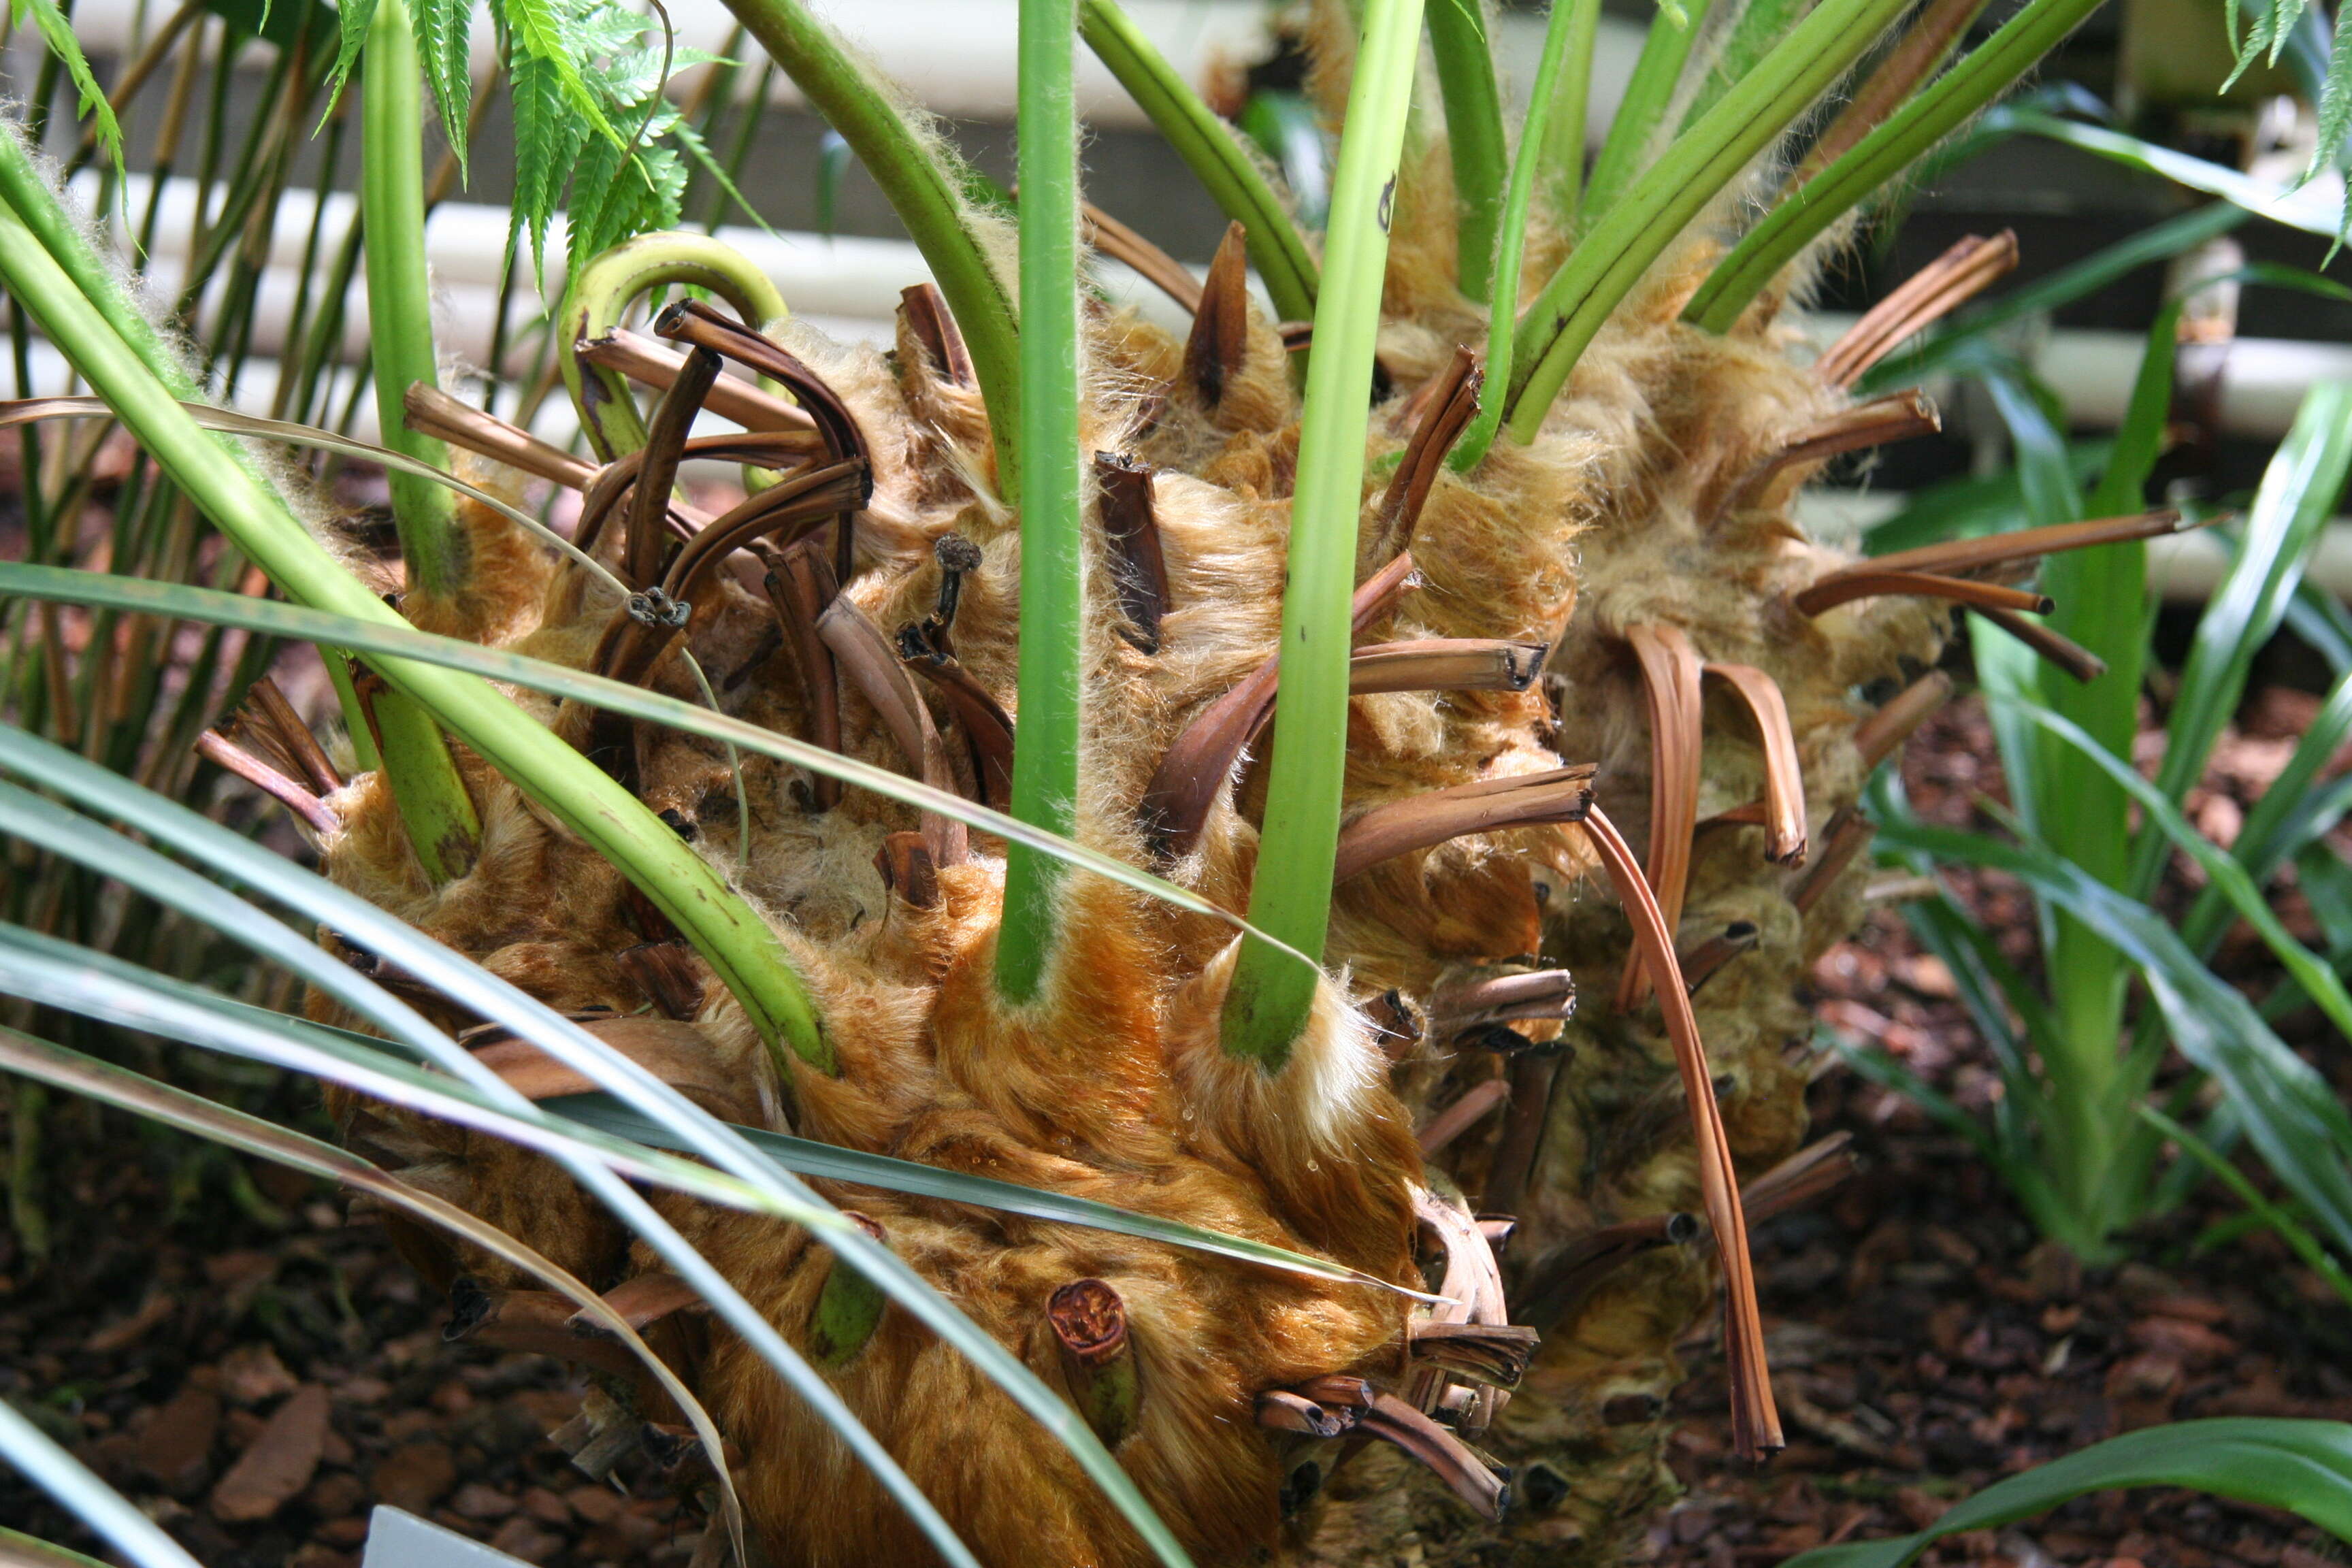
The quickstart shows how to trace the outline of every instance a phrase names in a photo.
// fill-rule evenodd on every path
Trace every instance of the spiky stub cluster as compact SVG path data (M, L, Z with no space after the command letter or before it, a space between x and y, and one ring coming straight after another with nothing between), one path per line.
M1805 965L1856 919L1859 784L1940 689L1919 681L1948 627L1935 594L1994 604L2009 590L1922 573L1857 574L1791 521L1790 496L1824 457L1921 427L1917 405L1849 405L1850 347L1818 366L1759 315L1721 338L1675 321L1707 258L1696 247L1645 283L1591 348L1540 436L1455 475L1442 461L1479 390L1463 343L1484 332L1412 204L1443 195L1443 177L1407 183L1397 228L1363 522L1346 818L1326 981L1307 1033L1278 1072L1223 1050L1217 1021L1236 952L1229 926L1072 873L1043 994L1016 1008L992 983L1003 861L992 839L802 772L650 727L522 698L629 785L764 910L808 981L832 1061L773 1055L659 913L499 777L461 757L483 827L471 871L429 886L374 775L332 796L331 873L563 1011L727 1118L1316 1252L1390 1286L1322 1283L1138 1240L843 1185L827 1193L1073 1402L1204 1561L1382 1562L1416 1542L1425 1562L1604 1561L1670 1489L1656 1415L1679 1373L1673 1350L1727 1274L1743 1438L1774 1440L1734 1190L1768 1210L1835 1178L1834 1158L1801 1155ZM684 360L640 342L583 346L667 386L646 455L586 477L592 547L631 591L513 545L494 515L470 513L478 570L457 629L693 698L690 650L730 713L998 805L1013 742L1019 531L994 494L989 418L937 295L916 289L892 354L837 348L792 326L764 340L698 306L662 318ZM1081 837L1239 909L1252 883L1297 431L1286 331L1250 309L1236 236L1213 267L1184 340L1122 313L1092 323L1084 438L1096 457ZM1142 1549L1059 1447L960 1358L792 1227L670 1199L675 1222L815 1362L986 1562L1139 1563ZM341 1107L353 1143L522 1236L641 1321L717 1418L753 1524L777 1563L922 1562L920 1540L812 1414L551 1167L455 1130L356 1101ZM581 1439L584 1463L677 1415L492 1260L403 1233L422 1268L465 1294L461 1326L508 1343L568 1351L614 1376ZM767 435L687 444L781 468L786 481L714 521L666 504L695 407L720 399ZM582 1087L514 1040L477 1047L533 1094ZM721 355L787 381L797 409L714 377Z

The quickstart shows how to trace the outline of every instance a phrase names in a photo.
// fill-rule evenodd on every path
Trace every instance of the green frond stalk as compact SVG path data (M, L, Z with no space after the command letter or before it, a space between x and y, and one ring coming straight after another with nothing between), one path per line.
M558 363L591 447L606 463L642 448L647 434L628 379L616 370L584 363L573 350L577 344L600 338L619 328L631 304L655 289L676 286L699 287L722 298L756 331L787 317L788 306L771 279L733 247L706 235L675 232L640 236L607 250L580 268L557 313Z
M631 879L704 955L772 1048L787 1047L820 1070L835 1071L835 1057L776 933L665 825L622 787L483 680L398 658L384 658L374 667L394 689L414 700ZM179 488L293 599L359 619L404 627L407 624L340 566L243 461L192 421L131 347L116 334L14 210L0 213L0 279Z
M1389 226L1418 52L1422 0L1366 0L1366 20L1338 161L1324 284L1315 314L1317 349L1308 369L1291 522L1278 671L1278 697L1265 813L1249 912L1252 924L1314 957L1325 950L1345 772L1353 591L1370 386L1389 246ZM1318 977L1245 937L1222 1017L1223 1048L1274 1071L1283 1067L1308 1016Z
M407 428L404 396L412 381L437 386L437 363L425 255L420 63L405 0L377 0L362 56L361 202L375 400L384 443L419 460L445 469L449 459L442 442ZM433 718L395 690L376 703L373 718L386 775L421 868L436 885L455 879L470 866L480 832L478 816ZM387 476L409 592L427 600L446 599L459 591L466 570L451 497L444 487L395 469Z
M165 346L163 338L123 288L119 274L90 247L83 233L58 201L15 125L0 127L0 199L12 208L71 279L83 297L176 397L194 397L199 395L195 381Z
M1563 64L1558 72L1548 112L1549 133L1543 142L1539 171L1547 174L1547 199L1556 220L1563 229L1573 233L1580 219L1584 200L1584 169L1591 84L1601 9L1599 0L1559 0L1553 14L1565 7L1571 13ZM1515 313L1518 303L1515 298L1506 301L1508 311Z
M1683 118L1681 129L1688 129L1714 107L1733 84L1743 79L1809 6L1809 0L1748 0L1731 22L1727 36L1696 88Z
M1580 124L1579 139L1570 152L1580 162L1583 81L1564 91L1566 77L1588 77L1600 0L1560 0L1550 14L1503 214L1486 367L1488 386L1498 390L1483 398L1476 416L1459 438L1448 460L1456 471L1466 472L1484 458L1500 426L1504 401L1499 389L1508 386L1512 370L1516 304L1524 258L1526 230L1538 178L1557 149L1554 121L1558 114L1573 111Z
M1584 213L1595 219L1606 214L1640 171L1664 117L1691 50L1706 20L1710 0L1688 0L1682 7L1662 5L1654 16L1634 68L1595 162L1583 200Z
M1320 281L1317 266L1286 205L1268 184L1230 125L1214 114L1113 0L1078 0L1078 23L1085 42L1128 91L1228 217L1244 224L1250 259L1265 284L1277 314L1285 320L1307 321L1316 314Z
M1709 331L1727 332L1754 299L1816 237L2011 87L2096 9L2097 0L2033 0L1981 45L1847 152L1774 207L1715 268L1685 308L1684 319Z
M1505 185L1509 162L1484 0L1437 0L1427 7L1427 23L1444 110L1455 194L1458 287L1469 300L1487 301L1494 281L1498 227L1503 216Z
M1006 501L1016 501L1021 491L1014 431L1020 426L1018 327L1013 292L994 268L971 226L961 169L949 167L933 145L918 135L895 103L799 0L729 0L730 8L831 128L841 135L882 191L929 266L966 342L990 416L999 469L998 491Z
M1075 830L1082 723L1084 603L1083 480L1079 448L1078 184L1077 128L1074 90L1075 0L1020 0L1018 138L1021 395L1019 429L1021 566L1017 694L1021 743L1014 750L1010 805L1017 819L1066 836ZM1065 874L1057 859L1010 845L996 963L997 985L1009 999L1026 1002L1036 995L1054 937L1055 900Z
M374 391L383 444L437 468L446 468L448 455L441 441L408 429L404 398L412 382L437 386L438 361L432 323L425 231L421 64L406 0L377 0L362 58L362 216ZM457 590L464 571L454 525L454 507L448 490L421 478L394 471L387 477L410 590L436 598Z
M1506 421L1515 441L1531 441L1582 352L1619 304L1698 213L1796 121L1906 8L1904 0L1824 0L1630 186L1603 214L1532 303L1519 325Z

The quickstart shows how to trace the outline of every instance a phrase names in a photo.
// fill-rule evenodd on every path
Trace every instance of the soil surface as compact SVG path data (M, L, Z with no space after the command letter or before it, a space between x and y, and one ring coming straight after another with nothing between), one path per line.
M654 1455L633 1456L608 1484L591 1484L547 1435L578 1412L585 1386L556 1363L444 1340L447 1304L429 1298L373 1225L327 1187L58 1098L38 1117L37 1180L20 1192L49 1226L45 1260L0 1223L0 1395L26 1411L215 1568L354 1565L373 1504L390 1501L539 1564L688 1564L703 1531ZM2268 1415L2352 1419L2352 1313L2266 1234L2198 1251L2199 1233L2234 1210L2209 1192L2129 1239L2137 1262L2087 1272L2043 1246L1969 1148L1897 1098L1833 1067L1814 1086L1815 1131L1851 1131L1865 1171L1817 1207L1760 1226L1754 1238L1789 1449L1759 1470L1729 1457L1721 1372L1706 1329L1689 1342L1673 1456L1688 1494L1652 1531L1646 1554L1663 1568L1740 1568L1825 1542L1910 1531L1983 1484L2121 1431L2192 1415ZM2026 1525L1954 1538L1939 1561L2151 1568L2320 1568L2345 1551L2292 1516L2174 1492L2089 1498ZM1914 946L1892 901L1816 969L1822 1016L1840 1034L1889 1050L1965 1106L1987 1106L1998 1083L1939 964ZM2216 837L2275 774L2311 701L2274 689L2252 703L2190 812ZM1916 807L1940 821L1969 823L1978 791L1999 792L1980 714L1962 704L1921 734L1905 769ZM0 1523L92 1552L96 1542L14 1474L0 1467ZM302 1086L198 1076L193 1052L140 1062L222 1098L299 1115ZM2031 913L2015 889L1960 877L1961 895L2031 963ZM2347 1089L2352 1061L2310 1021L2289 1019L2284 1033ZM2224 948L2224 973L2253 980L2256 951L2239 942Z

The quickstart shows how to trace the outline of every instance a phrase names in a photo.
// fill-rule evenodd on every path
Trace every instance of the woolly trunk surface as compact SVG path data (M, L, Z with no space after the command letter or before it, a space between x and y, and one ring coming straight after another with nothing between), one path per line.
M1545 1321L1531 1366L1506 1395L1420 1356L1410 1322L1433 1310L1399 1290L1308 1280L1173 1247L863 1188L817 1184L1042 1376L1091 1412L1097 1395L1048 1309L1066 1286L1102 1280L1123 1305L1135 1395L1097 1428L1201 1561L1328 1563L1607 1563L1672 1492L1656 1413L1680 1374L1672 1347L1715 1303L1717 1273L1704 1238L1563 1273L1562 1260L1604 1228L1701 1207L1687 1107L1655 1005L1622 993L1629 926L1572 824L1474 834L1379 861L1338 888L1322 994L1292 1062L1276 1076L1220 1050L1216 1021L1235 952L1230 928L1077 873L1066 879L1049 977L1034 1005L1008 1006L992 985L1002 847L855 790L827 807L814 776L747 757L748 856L730 764L714 744L517 697L622 775L766 914L807 978L841 1071L772 1059L729 994L619 876L468 754L459 758L484 824L474 868L438 889L421 879L379 778L354 781L326 856L331 875L567 1013L730 1120L1100 1201L1314 1253L1415 1291L1495 1270L1475 1223L1503 1188L1517 1223L1499 1254L1504 1300ZM1360 577L1411 547L1415 577L1358 641L1498 637L1548 646L1542 677L1521 689L1357 696L1349 717L1349 816L1433 790L1596 763L1598 801L1637 847L1650 840L1655 745L1637 643L1678 631L1700 661L1761 669L1786 697L1815 850L1865 775L1854 727L1938 654L1945 619L1910 600L1868 597L1810 617L1789 596L1843 562L1807 538L1788 507L1804 465L1749 482L1790 435L1844 406L1798 344L1760 319L1716 339L1674 319L1711 256L1695 245L1656 272L1591 347L1536 441L1437 477L1415 519L1375 504L1458 345L1484 342L1484 321L1452 287L1450 197L1434 161L1403 188L1379 359L1391 391L1373 413ZM1247 901L1267 732L1247 748L1181 855L1139 807L1185 727L1276 652L1298 408L1280 333L1259 316L1204 350L1126 314L1097 314L1087 343L1086 445L1145 470L1166 585L1158 626L1140 628L1101 530L1092 530L1082 838L1240 910ZM664 1209L784 1334L826 1358L842 1393L986 1563L1142 1563L1143 1549L1057 1445L966 1363L894 1308L860 1343L831 1344L816 1318L832 1256L795 1228L669 1197ZM988 419L976 394L904 322L895 354L839 348L789 324L775 334L833 387L862 433L876 481L841 596L887 636L935 615L947 535L972 545L949 637L956 662L1016 723L1017 522L992 496ZM1808 962L1856 921L1859 868L1774 864L1759 825L1736 818L1696 831L1677 931L1685 952L1745 921L1756 938L1700 986L1695 1002L1738 1172L1749 1180L1796 1149L1810 1022L1793 990ZM649 1331L719 1422L753 1530L774 1563L899 1564L929 1560L912 1527L823 1427L727 1331L686 1307ZM509 1228L601 1289L624 1289L660 1265L543 1162L459 1130L348 1098L338 1106L354 1147ZM787 735L809 735L823 670L779 621L755 571L716 573L646 683L693 699L677 646L688 643L730 712ZM607 589L471 512L474 590L446 629L585 667L625 610ZM1259 1397L1339 1373L1402 1396L1510 1469L1508 1511L1490 1523L1399 1447L1265 1427ZM1758 799L1765 780L1758 731L1708 682L1696 811L1702 823ZM1474 982L1567 969L1583 995L1573 1018L1460 1019L1444 1008ZM940 686L919 680L945 783L992 800L990 765ZM838 682L843 750L887 768L925 771L855 681ZM439 1286L471 1277L497 1300L536 1283L403 1226L404 1247ZM1511 1100L1423 1162L1414 1128L1494 1079ZM614 1370L604 1423L677 1421L656 1390Z

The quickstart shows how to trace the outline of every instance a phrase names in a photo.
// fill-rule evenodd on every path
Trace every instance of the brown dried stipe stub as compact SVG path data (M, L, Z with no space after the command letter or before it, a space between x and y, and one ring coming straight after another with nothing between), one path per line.
M1160 624L1169 604L1167 567L1153 504L1152 473L1149 466L1118 454L1097 452L1094 458L1098 512L1107 542L1111 546L1112 572L1128 626L1121 633L1140 651L1150 655L1159 650Z
M1815 363L1815 374L1824 382L1841 387L1850 386L1895 347L1920 332L2016 267L2019 252L2014 231L2005 230L1991 239L1971 235L1963 238L1873 307ZM1936 0L1930 10L1946 14L1963 0Z
M672 1019L691 1019L700 1012L706 992L705 972L701 959L684 942L643 943L614 954L614 962L660 1015Z
M2031 621L2013 611L1997 606L1985 606L1978 611L1990 623L2014 637L2079 682L2086 684L2102 677L2108 668L2105 660L2084 647L2038 621Z
M977 375L965 342L942 293L934 283L924 282L901 290L902 308L911 330L935 374L950 385L968 388L977 385Z
M721 361L717 353L698 348L690 353L681 374L662 396L650 421L626 514L623 576L635 589L650 589L661 580L664 553L669 542L667 525L670 497L692 425L701 407L703 398L719 374Z
M1734 921L1680 955L1687 992L1695 996L1706 982L1733 959L1757 947L1761 930L1754 921Z
M1510 1097L1507 1080L1492 1078L1473 1086L1452 1103L1426 1121L1416 1132L1416 1142L1425 1158L1434 1156L1507 1102Z
M1415 392L1412 433L1378 506L1372 558L1377 559L1410 546L1419 519L1449 451L1478 411L1484 374L1473 350L1458 346L1444 370Z
M1923 395L1914 391L1896 394L1872 403L1850 408L1787 434L1730 488L1717 511L1718 518L1753 506L1777 478L1793 468L1825 461L1830 458L1932 434L1941 429L1940 414Z
M309 788L254 754L236 745L216 730L207 730L198 735L194 748L200 756L247 783L296 815L317 834L323 835L339 830L342 822L338 814Z
M436 385L421 382L411 384L404 395L404 421L411 430L496 460L524 473L573 489L584 489L595 476L595 466L540 438L520 426L470 405Z
M1197 314L1201 305L1203 287L1184 266L1156 245L1092 203L1081 203L1080 217L1081 239L1092 248L1131 268L1189 312Z
M794 650L803 687L802 695L810 742L837 754L843 751L837 669L834 656L818 631L818 620L839 589L819 542L806 539L788 551L757 544L755 551L766 569L762 584L778 624ZM826 773L813 774L809 786L814 808L824 812L839 804L842 787L838 780Z
M2037 592L1969 579L1929 574L1882 569L1842 571L1791 595L1791 605L1801 615L1816 616L1854 600L1885 595L1906 595L1944 599L1977 610L1992 608L2047 615L2054 606L2052 600Z
M801 456L815 455L823 449L814 419L804 409L749 382L734 376L722 376L706 395L705 406L712 413L742 426L747 431L783 436ZM617 329L604 337L577 343L574 351L583 361L616 371L634 381L662 391L669 387L687 363L685 354L626 329Z
M1239 373L1246 359L1248 318L1247 267L1244 226L1237 221L1231 223L1210 266L1183 356L1184 377L1202 404L1213 410L1221 401L1227 380Z

